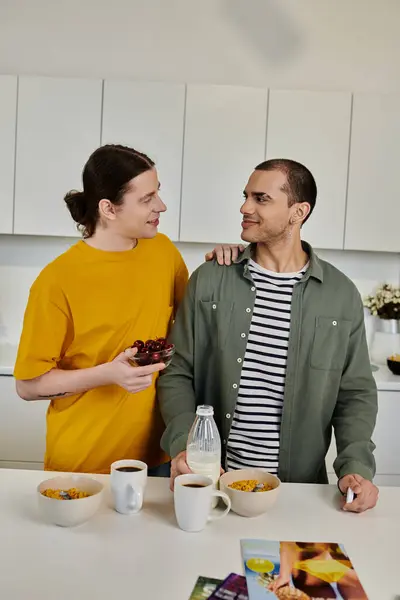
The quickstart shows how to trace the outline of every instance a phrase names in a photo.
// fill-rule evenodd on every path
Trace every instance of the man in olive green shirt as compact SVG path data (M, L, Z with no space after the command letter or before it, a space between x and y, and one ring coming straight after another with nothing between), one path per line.
M377 414L377 392L370 366L365 334L362 300L353 283L333 266L319 259L309 245L301 241L300 230L315 206L317 190L313 176L304 165L285 159L262 162L251 175L244 193L242 239L250 244L231 266L221 266L215 262L207 262L193 272L171 336L177 350L172 363L159 379L157 392L166 427L161 446L173 457L170 477L189 471L185 450L188 435L198 404L212 404L223 445L222 466L227 469L261 465L277 474L282 481L309 483L327 483L325 460L334 428L337 450L334 466L343 495L350 487L357 496L352 503L342 503L345 510L360 512L376 505L378 491L372 482L375 471L372 436Z

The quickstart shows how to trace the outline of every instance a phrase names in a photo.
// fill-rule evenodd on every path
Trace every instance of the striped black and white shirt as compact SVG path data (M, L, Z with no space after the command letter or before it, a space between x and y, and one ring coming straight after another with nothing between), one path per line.
M277 273L266 270L250 259L249 268L256 290L256 296L243 364L237 401L227 446L227 470L254 467L264 469L277 475L280 438L280 428L283 405L288 345L289 341L292 294L295 283L302 278L307 269L307 264L299 273Z

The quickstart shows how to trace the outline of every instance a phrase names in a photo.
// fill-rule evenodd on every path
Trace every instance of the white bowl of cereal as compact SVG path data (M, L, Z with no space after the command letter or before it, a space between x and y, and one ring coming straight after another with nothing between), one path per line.
M231 510L244 517L256 517L268 511L276 502L280 489L280 480L274 475L259 469L241 469L243 470L230 471L223 474L219 481L220 489L228 495L231 501Z
M72 475L70 476L57 476L40 483L37 490L39 509L45 521L62 527L70 527L82 524L90 519L98 510L101 504L103 495L104 487L100 482L90 477L78 475Z

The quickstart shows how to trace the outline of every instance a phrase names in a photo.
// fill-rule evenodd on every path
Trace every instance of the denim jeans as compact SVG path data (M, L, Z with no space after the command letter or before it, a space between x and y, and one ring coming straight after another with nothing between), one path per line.
M148 471L148 476L151 477L170 477L170 462L168 462L155 467L149 468Z

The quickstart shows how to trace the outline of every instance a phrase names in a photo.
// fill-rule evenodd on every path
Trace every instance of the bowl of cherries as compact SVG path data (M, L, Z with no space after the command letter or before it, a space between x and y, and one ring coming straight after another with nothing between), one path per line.
M175 351L175 347L173 344L169 344L165 338L158 338L154 339L150 339L145 342L141 340L136 340L132 346L132 348L137 348L137 353L130 361L137 366L143 366L160 363L164 363L166 367L170 364L173 355Z

